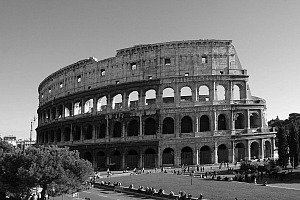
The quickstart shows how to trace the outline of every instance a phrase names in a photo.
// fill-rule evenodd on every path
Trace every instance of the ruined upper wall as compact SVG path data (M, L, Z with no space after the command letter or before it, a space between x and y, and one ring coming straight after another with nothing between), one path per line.
M85 59L65 67L48 76L39 86L38 90L40 103L44 103L55 98L61 97L69 94L116 84L120 84L130 82L153 79L160 79L172 77L189 76L214 75L247 75L246 70L243 70L240 64L231 40L188 40L186 41L179 41L142 45L138 45L128 48L117 50L116 56L114 57L98 61L94 58Z

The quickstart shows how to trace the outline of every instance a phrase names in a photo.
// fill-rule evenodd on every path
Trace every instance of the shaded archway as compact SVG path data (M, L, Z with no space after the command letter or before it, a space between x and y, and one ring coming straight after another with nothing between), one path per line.
M96 156L97 169L100 170L102 170L106 168L106 162L107 158L104 152L103 151L99 151Z
M266 158L268 158L272 157L272 150L270 141L265 141L265 146L264 150L265 148L264 153L265 151L264 156Z
M181 164L192 165L193 163L193 152L191 148L189 147L184 147L181 151Z
M250 149L251 155L251 159L258 159L259 157L259 146L258 142L255 141L251 143L251 151Z
M237 113L235 117L235 129L244 129L244 115L241 113Z
M58 129L56 132L56 140L57 142L61 142L61 129Z
M200 132L202 132L209 131L210 129L209 117L206 115L202 115L200 118Z
M137 120L131 120L128 125L127 130L127 136L138 136L139 131L139 127L138 122Z
M222 114L221 113L218 117L218 130L226 130L226 119L224 115Z
M145 131L144 129L145 135L155 135L156 133L156 123L154 119L150 117L151 118L147 118L145 121Z
M228 162L228 150L225 144L222 144L218 146L218 153L217 151L218 157L218 163L224 162Z
M122 127L121 122L115 122L113 129L113 137L121 137L122 131Z
M83 159L87 160L92 163L93 163L93 158L91 153L89 152L85 152L83 155Z
M163 91L163 93L162 97L163 103L174 103L174 90L171 88L165 88Z
M139 159L138 153L134 150L129 150L128 153L126 161L127 161L127 167L132 168L136 168L138 167Z
M192 119L188 116L186 116L182 118L181 121L181 133L192 133L193 131Z
M87 140L92 139L93 135L93 126L90 124L84 126L84 131L83 129L84 133L83 136L84 134L84 139Z
M174 122L173 118L169 117L166 117L163 121L163 134L173 134L174 132Z
M211 164L212 159L211 156L211 152L210 148L206 145L202 147L201 146L200 153L200 164Z
M237 143L235 147L235 161L239 162L240 161L245 159L245 145L242 143Z
M104 123L103 122L100 126L100 128L98 138L105 138L106 136L106 124Z
M73 129L73 140L76 141L81 139L81 128L79 126L75 126Z
M257 113L252 113L250 116L250 128L258 128L260 125L260 120Z
M147 168L154 168L156 165L156 151L154 149L150 148L149 148L145 151L144 156L144 167Z
M164 150L162 156L162 164L165 165L169 166L169 165L173 166L174 164L174 150L171 148L167 148L165 149Z
M64 130L64 141L70 141L70 139L71 129L68 127L67 126Z
M180 91L180 95L181 101L190 101L191 103L192 99L192 91L190 87L186 86L184 87L182 87Z
M114 166L115 169L120 169L121 167L121 163L122 159L120 151L116 150L112 153L111 157L110 161L111 159L111 162L109 164L113 166Z

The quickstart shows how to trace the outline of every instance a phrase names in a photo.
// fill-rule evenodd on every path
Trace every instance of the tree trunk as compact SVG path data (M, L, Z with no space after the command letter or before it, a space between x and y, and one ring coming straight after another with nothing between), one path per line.
M43 200L47 199L46 198L46 195L47 185L43 185L42 187L41 198Z

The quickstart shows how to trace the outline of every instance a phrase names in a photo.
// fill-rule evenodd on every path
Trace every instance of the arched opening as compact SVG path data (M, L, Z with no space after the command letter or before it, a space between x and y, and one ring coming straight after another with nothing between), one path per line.
M240 113L237 113L235 117L235 129L244 129L244 115Z
M260 125L260 120L257 113L251 113L250 118L250 128L258 128Z
M225 100L225 93L226 95L225 90L224 86L220 85L218 85L217 88L217 100L221 101L224 100Z
M239 162L240 161L245 159L245 145L242 143L237 143L235 147L235 160Z
M93 99L90 99L86 101L84 105L84 113L92 113L93 107Z
M64 112L65 117L69 117L72 116L72 107L71 103L66 103L65 106L65 114Z
M73 140L76 141L80 140L81 138L81 128L79 126L75 126L73 129Z
M163 98L162 96L163 100L163 103L174 103L174 90L171 88L165 88L163 91Z
M156 103L156 91L152 89L150 90L148 90L145 94L145 105L152 105Z
M64 141L70 141L70 137L71 131L69 127L66 127L64 130Z
M251 159L258 159L259 157L259 146L258 142L252 142L251 145L251 151L250 149L251 153Z
M45 144L46 142L47 144L49 140L48 136L49 137L48 131L46 131L44 137Z
M239 86L238 85L234 85L233 90L233 100L240 100L240 95L241 97L240 92L241 91Z
M193 163L193 152L191 148L189 147L184 147L181 151L181 164L190 165L194 164Z
M138 136L139 132L139 128L138 121L136 120L131 120L128 125L127 132L127 136Z
M182 118L181 121L181 133L192 133L193 131L192 119L188 116L186 116Z
M171 165L172 167L174 164L174 150L171 148L168 148L164 149L162 156L162 163L165 167L167 164L167 166Z
M107 98L108 97L104 96L103 97L98 99L97 104L97 111L102 111L106 110L107 106Z
M50 142L52 142L53 144L54 140L54 134L55 134L53 130L51 130L50 133Z
M83 159L87 160L92 163L93 163L93 158L91 153L89 152L85 152L83 156Z
M115 123L113 127L113 136L114 138L121 137L122 131L122 127L121 122L115 122Z
M222 114L221 113L218 117L218 130L226 130L226 119L224 115Z
M145 135L155 135L156 133L156 123L154 119L152 118L147 118L145 121L145 128L144 132L145 130Z
M156 165L156 151L154 149L150 148L149 148L145 151L144 156L144 167L147 168L154 168Z
M199 101L210 101L209 94L209 88L205 85L203 85L199 87Z
M85 126L84 129L84 139L87 140L92 139L93 135L93 129L92 125L89 124Z
M271 158L272 156L272 150L270 141L265 141L265 149L264 147L265 151L264 157L267 158Z
M78 102L74 103L74 115L78 115L82 113L81 112L82 107L81 102Z
M121 109L122 107L122 95L120 94L118 94L113 97L112 105L112 109Z
M180 91L181 101L187 101L191 102L192 100L192 91L190 87L186 86L184 87L182 87Z
M121 167L121 159L122 161L121 153L117 150L116 150L112 153L111 158L111 163L109 163L112 167L113 165L115 169L120 169Z
M63 116L63 107L64 106L60 105L58 107L57 113L58 111L57 115L58 113L58 117L60 120Z
M56 119L56 107L53 107L51 110L51 118L52 120Z
M163 134L174 134L174 122L173 118L169 117L166 117L163 121Z
M106 136L106 124L104 123L103 122L100 126L100 128L98 138L105 138Z
M127 161L127 167L132 168L137 168L138 166L139 157L137 152L134 150L130 150L129 152L128 150Z
M56 140L57 142L61 142L61 129L58 129L56 132Z
M202 115L200 118L200 132L210 131L208 130L210 130L210 126L209 117L206 115Z
M129 94L128 103L128 107L133 108L138 107L138 92L136 91L134 91Z
M218 157L218 163L224 162L228 162L228 150L225 144L222 144L218 146L218 153L217 151Z
M97 168L99 171L105 169L106 167L106 162L107 158L104 152L103 151L99 151L96 156Z
M206 146L201 147L200 152L200 164L211 164L211 151L209 147L205 145Z

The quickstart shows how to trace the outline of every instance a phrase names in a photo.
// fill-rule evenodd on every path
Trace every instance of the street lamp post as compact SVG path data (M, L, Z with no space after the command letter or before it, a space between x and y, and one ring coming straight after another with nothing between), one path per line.
M32 143L32 131L33 125L36 119L35 115L33 119L31 122L30 136L30 145L29 143L30 147Z

